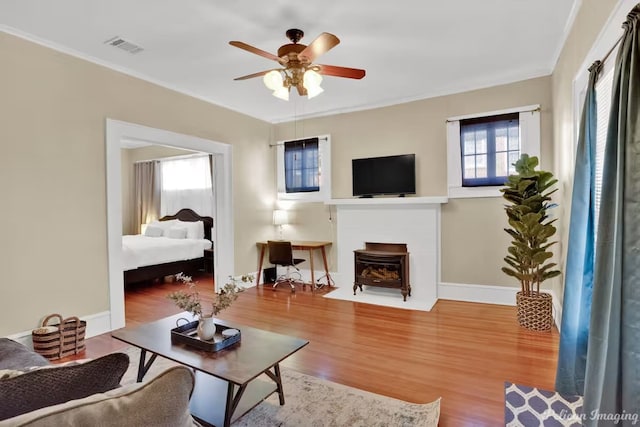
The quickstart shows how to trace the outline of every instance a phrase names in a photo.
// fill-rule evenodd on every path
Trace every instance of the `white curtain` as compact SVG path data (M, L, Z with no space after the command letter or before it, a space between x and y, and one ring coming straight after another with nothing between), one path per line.
M212 187L212 163L209 156L194 157L171 160L165 160L161 162L162 174L161 197L161 216L168 215L173 215L181 209L186 208L192 209L201 216L213 216L214 210L214 196Z

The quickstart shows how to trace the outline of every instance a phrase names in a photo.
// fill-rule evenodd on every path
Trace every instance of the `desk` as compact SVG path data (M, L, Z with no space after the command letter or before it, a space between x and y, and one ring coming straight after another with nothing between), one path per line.
M327 286L330 286L329 271L325 247L331 246L332 242L324 241L291 241L293 251L294 250L301 250L308 251L311 274L311 289L314 290L315 286L314 263L313 251L317 249L321 251L327 282ZM262 274L262 269L264 257L268 245L266 241L257 242L257 245L260 249L258 268L256 280L256 286L258 286L260 282Z

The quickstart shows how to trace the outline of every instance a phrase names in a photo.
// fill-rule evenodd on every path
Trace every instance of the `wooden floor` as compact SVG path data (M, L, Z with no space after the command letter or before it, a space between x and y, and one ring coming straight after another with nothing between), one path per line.
M285 286L275 291L261 286L247 289L232 306L218 316L228 321L308 339L310 344L284 361L282 365L304 373L361 389L416 403L428 402L441 397L441 426L504 426L503 389L505 380L553 390L557 358L558 332L544 333L531 332L518 327L515 317L515 307L440 300L430 312L411 311L323 298L324 291L313 293L300 289L293 295ZM180 312L166 296L180 284L155 284L126 291L126 309L127 327ZM87 349L84 357L95 357L122 349L125 345L105 334L87 340ZM211 295L212 281L196 277L202 294Z

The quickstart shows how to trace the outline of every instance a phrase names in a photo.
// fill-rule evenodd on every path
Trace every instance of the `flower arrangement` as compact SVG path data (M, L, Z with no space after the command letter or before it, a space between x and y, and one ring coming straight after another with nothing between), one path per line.
M242 286L238 286L237 282L240 281L245 283L253 281L252 275L243 275L239 279L229 276L230 282L226 283L219 292L215 294L215 299L209 303L210 310L203 309L203 302L197 288L197 282L192 282L192 277L180 273L176 275L176 279L188 288L187 290L180 290L170 293L167 297L173 301L180 308L199 318L205 317L216 316L223 310L229 307L237 298L239 293L245 290Z

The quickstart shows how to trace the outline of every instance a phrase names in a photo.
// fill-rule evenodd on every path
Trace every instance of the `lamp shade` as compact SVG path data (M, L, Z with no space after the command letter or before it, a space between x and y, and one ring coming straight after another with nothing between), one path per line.
M273 224L276 225L283 225L288 224L288 212L284 210L274 210L273 213Z
M277 90L278 88L282 88L283 84L283 78L280 72L276 70L272 70L264 75L263 80L264 83L267 88L273 90Z
M280 99L287 101L289 100L289 89L283 86L280 87L274 90L273 95L274 96Z
M315 71L310 69L305 72L303 76L303 85L307 91L308 98L312 98L318 95L324 91L320 86L322 79L321 75Z

